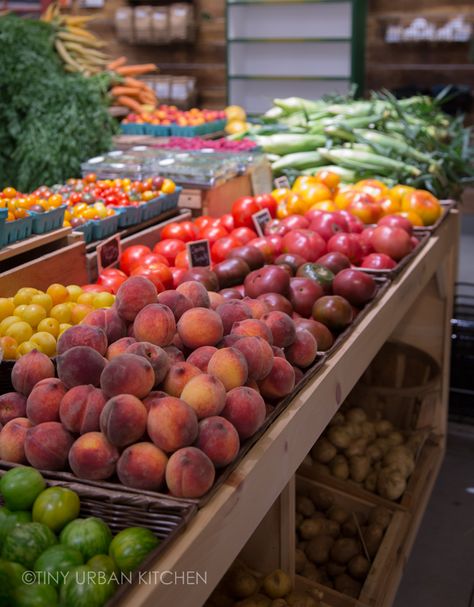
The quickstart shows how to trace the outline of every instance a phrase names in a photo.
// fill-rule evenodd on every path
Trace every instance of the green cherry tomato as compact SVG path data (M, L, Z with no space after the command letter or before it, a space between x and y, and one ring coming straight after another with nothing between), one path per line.
M41 474L33 468L20 466L12 469L3 475L0 481L0 492L4 499L6 507L12 511L19 510L27 510L31 508L38 495L45 489L46 485L45 481Z
M55 532L61 531L66 524L78 517L80 509L80 501L78 495L72 490L60 486L56 487L51 487L43 491L35 500L32 513L33 521L42 523L46 525Z

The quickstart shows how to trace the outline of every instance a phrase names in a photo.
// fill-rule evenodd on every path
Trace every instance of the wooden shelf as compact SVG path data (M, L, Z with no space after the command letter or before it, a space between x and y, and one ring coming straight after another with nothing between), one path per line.
M72 228L68 227L64 227L54 231L39 235L34 235L27 239L12 244L0 249L0 262L18 255L20 255L31 250L61 239L65 237L72 232Z
M334 414L338 409L383 343L394 333L406 341L420 345L442 365L441 400L433 424L436 434L443 435L446 427L449 369L450 323L459 226L457 210L452 212L413 262L391 285L377 306L364 318L341 348L328 361L317 376L301 391L248 454L211 501L199 511L185 532L153 566L156 571L192 571L207 576L207 583L193 586L135 585L119 604L149 607L157 605L178 605L182 607L200 607L209 595L259 524L282 493L290 509L292 504L286 492L297 469ZM430 474L417 485L418 494L413 499L416 509L406 533L401 565L386 575L387 595L382 607L388 607L395 594L402 570L428 500L443 455L444 441L442 437ZM280 550L282 559L289 559L289 545L282 532ZM268 536L263 536L259 545L266 545Z

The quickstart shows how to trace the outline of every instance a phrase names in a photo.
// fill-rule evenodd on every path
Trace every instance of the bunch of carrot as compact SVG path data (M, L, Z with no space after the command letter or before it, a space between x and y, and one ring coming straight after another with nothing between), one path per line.
M158 69L155 64L148 64L126 65L127 61L126 57L121 57L107 64L107 69L115 74L114 82L114 86L110 89L110 93L113 98L116 105L123 106L135 112L141 113L144 105L156 106L158 101L155 92L144 82L135 77L154 72Z

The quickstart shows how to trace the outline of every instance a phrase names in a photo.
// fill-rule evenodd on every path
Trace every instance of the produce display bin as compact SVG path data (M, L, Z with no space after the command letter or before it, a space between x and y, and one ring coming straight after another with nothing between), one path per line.
M200 125L192 126L182 126L175 124L167 125L163 125L131 123L124 123L120 124L122 133L129 135L146 135L156 137L166 137L171 135L185 137L192 137L221 132L226 127L226 120L215 120L217 121L207 122Z
M114 209L119 212L119 218L118 227L123 228L135 225L141 222L141 209L139 205L135 206L127 206L117 207L113 206Z
M63 225L65 212L68 205L62 205L55 209L41 213L29 211L33 218L33 234L43 234L61 228Z
M146 125L142 124L134 123L122 123L120 126L122 133L129 135L146 135L145 128Z
M163 213L177 208L179 198L182 188L177 186L173 193L161 196L140 205L140 222L144 222L158 216Z
M122 211L121 209L116 209L115 215L99 220L91 220L82 225L74 229L77 231L81 231L84 235L84 239L86 244L99 240L102 240L112 235L118 231L120 218Z
M27 217L8 222L6 220L4 223L0 222L0 248L12 243L29 238L32 234L33 230L33 215L28 215Z

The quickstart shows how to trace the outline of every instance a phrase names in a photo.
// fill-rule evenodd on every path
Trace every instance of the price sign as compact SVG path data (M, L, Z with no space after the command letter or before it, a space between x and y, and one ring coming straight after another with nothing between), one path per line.
M105 269L113 265L120 260L121 252L121 242L120 235L117 234L104 241L96 247L98 270L99 274Z
M252 215L252 219L257 233L260 236L264 236L264 230L266 225L272 218L268 209L263 209L257 212Z
M281 176L277 178L274 181L275 188L279 189L280 188L290 189L290 185L287 177L285 176Z
M211 259L209 241L206 239L195 241L196 242L187 243L187 247L188 257L190 267L207 267L211 265Z

